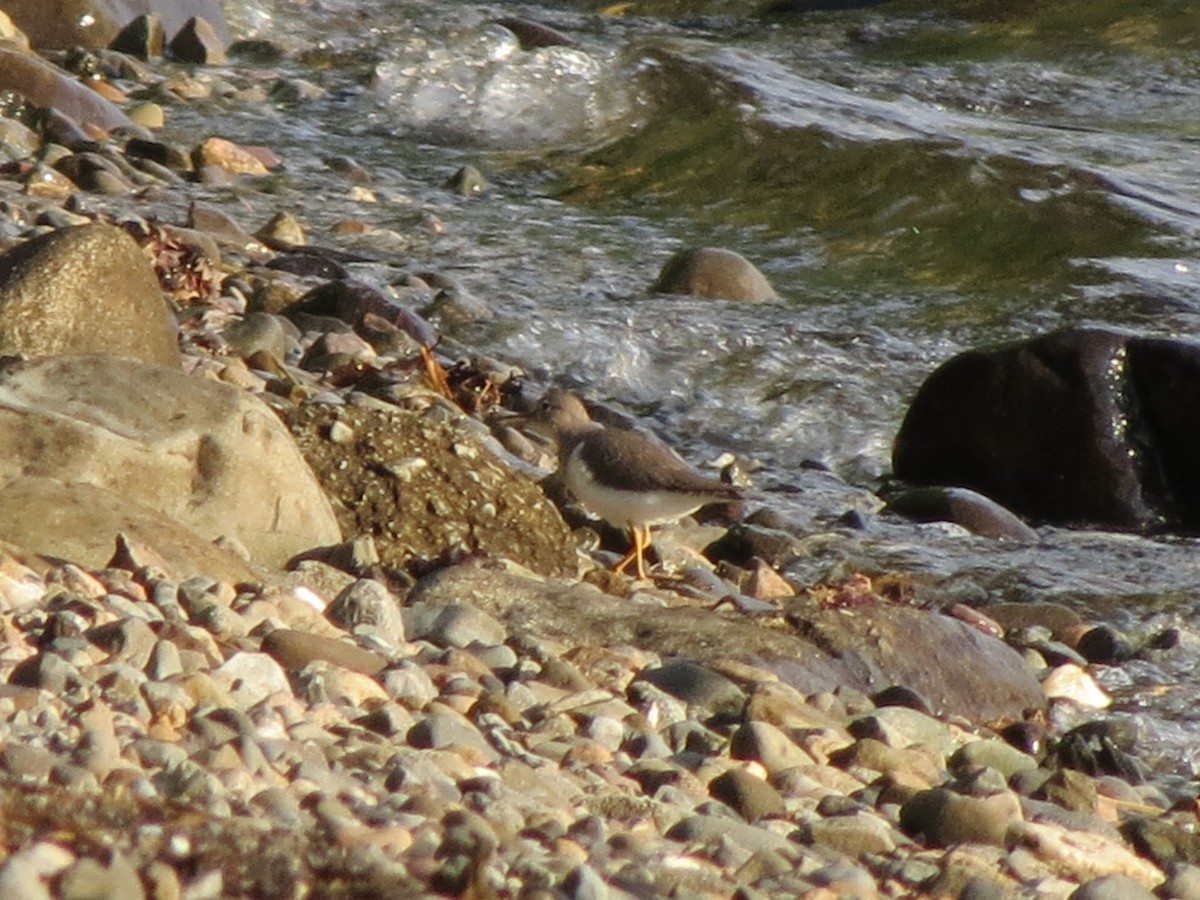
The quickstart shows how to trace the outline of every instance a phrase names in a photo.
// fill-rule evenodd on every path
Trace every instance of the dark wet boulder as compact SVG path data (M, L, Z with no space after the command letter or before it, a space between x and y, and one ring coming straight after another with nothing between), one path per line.
M749 302L760 302L775 299L776 293L766 278L752 263L736 252L720 248L704 247L681 250L671 257L664 265L657 279L649 290L654 293L676 294L707 298L717 298Z
M961 486L977 491L1021 514L1039 521L1136 529L1166 526L1193 528L1200 525L1200 447L1193 438L1200 416L1200 345L1163 338L1149 338L1103 328L1072 328L998 348L969 350L944 363L923 384L908 411L892 449L896 476L913 483Z

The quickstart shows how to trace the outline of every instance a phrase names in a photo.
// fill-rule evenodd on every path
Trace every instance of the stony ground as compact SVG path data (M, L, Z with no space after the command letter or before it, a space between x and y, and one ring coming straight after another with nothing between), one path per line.
M675 529L662 543L672 573L639 584L605 570L619 535L590 553L530 474L546 454L502 423L514 373L446 358L448 382L429 366L427 323L383 292L348 286L335 253L299 249L284 216L257 240L212 211L183 218L188 184L255 174L243 149L84 140L81 123L34 128L2 118L0 333L28 357L112 350L114 321L129 356L180 369L207 388L242 392L289 424L294 448L241 412L244 437L227 450L211 427L123 460L123 479L101 466L64 479L56 440L28 440L31 402L12 400L39 364L2 371L6 453L21 460L21 513L0 526L0 898L412 897L423 896L554 898L1200 897L1196 785L1148 772L1130 729L1095 712L1105 703L1087 668L1171 651L1171 640L1118 653L1119 638L1057 607L983 615L964 608L938 613L916 603L899 572L888 585L856 576L822 586L786 583L771 561L801 539L769 517ZM258 453L277 469L296 447L309 462L346 542L317 546L276 507L314 476L289 473L294 489L264 495L266 475L234 478L240 453ZM113 371L109 363L71 361L38 384L49 409L120 435L155 433L207 400L182 400L168 413L134 399L117 415L99 398L67 415L56 385ZM103 264L124 247L139 246L173 308L182 355L161 345L161 323L106 315L135 292ZM54 256L54 306L26 302L33 289L14 260L41 256L45 236L107 218L109 251ZM264 565L253 519L229 540L238 507L265 506L293 542L288 565ZM150 476L154 457L186 457L190 495L176 505ZM191 518L201 498L228 501L224 531ZM173 91L171 79L142 71L156 91ZM89 454L117 453L89 430ZM167 377L145 361L147 382Z

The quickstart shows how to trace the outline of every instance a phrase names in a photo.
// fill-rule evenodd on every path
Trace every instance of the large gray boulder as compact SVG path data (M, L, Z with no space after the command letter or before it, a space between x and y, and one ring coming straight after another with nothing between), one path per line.
M22 243L0 257L0 356L107 353L169 366L179 366L180 357L174 325L155 272L135 241L119 227L102 222L54 231Z
M166 567L168 575L181 579L200 575L234 583L260 581L259 573L233 550L203 538L163 512L153 510L113 490L80 483L65 483L52 478L21 477L0 487L0 541L42 556L68 560L89 569L103 569L113 559L119 534L131 541L150 547Z
M101 355L56 357L9 363L0 370L0 490L21 478L36 477L106 489L166 515L209 541L225 534L241 543L258 566L278 567L299 552L340 541L340 532L330 506L288 433L274 413L258 399L229 386L184 374L179 370ZM111 549L114 534L97 534L97 542ZM35 552L51 552L46 547L27 547Z

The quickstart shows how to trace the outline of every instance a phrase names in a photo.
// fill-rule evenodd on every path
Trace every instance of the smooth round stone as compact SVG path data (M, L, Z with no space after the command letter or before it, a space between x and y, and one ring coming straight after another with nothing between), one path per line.
M742 769L732 769L713 779L709 784L709 794L732 808L748 822L753 823L765 818L786 815L786 810L782 797L779 792L766 781Z
M245 359L257 352L268 352L277 360L282 361L286 359L288 347L288 336L278 318L266 312L251 312L224 330L222 337L233 353Z
M794 848L795 844L786 837L763 828L741 822L726 816L694 814L683 817L668 829L664 836L670 840L685 843L701 843L716 839L726 838L753 852L772 850L787 851Z
M953 738L945 724L918 710L902 706L890 706L880 708L849 723L848 730L855 738L872 738L895 748L903 748L918 744L932 748L944 757L952 751L954 744Z
M22 743L8 743L0 753L0 767L20 781L44 781L48 778L51 768L58 760L49 750Z
M44 841L23 848L9 856L0 869L0 896L16 898L23 900L51 900L51 895L44 881L54 877L71 865L76 860L75 853L57 843Z
M1145 887L1135 879L1119 875L1110 875L1092 880L1082 885L1070 894L1068 900L1156 900L1157 895Z
M382 655L359 647L347 641L289 629L276 629L263 638L262 649L290 671L299 671L313 661L322 661L368 675L375 675L386 667L388 660Z
M475 644L490 646L504 643L508 636L505 627L493 616L481 609L467 604L449 604L442 606L418 603L402 609L405 630L413 639L426 640L438 645L465 648Z
M472 754L488 762L494 762L499 759L499 755L478 730L467 720L448 714L433 713L415 724L407 733L406 740L409 745L417 749L461 750L466 749Z
M326 616L334 623L351 632L363 625L371 626L376 636L392 649L398 649L405 643L406 637L399 601L384 585L373 579L359 579L340 592L326 610Z
M865 738L854 742L851 746L831 753L828 758L832 764L847 769L860 768L898 777L917 778L929 785L940 783L943 779L943 773L930 754L917 747L895 748L871 738Z
M175 675L182 674L184 670L179 648L172 642L167 640L158 640L154 646L147 664L147 671L151 678L157 681L161 681Z
M409 709L422 709L439 695L438 689L425 669L411 662L406 661L384 671L381 677L384 689L389 698L402 703Z
M745 706L746 696L740 687L724 676L696 663L686 660L672 660L658 667L643 669L637 680L647 682L690 705L710 715L739 715Z
M908 834L924 834L929 843L936 846L948 846L959 843L973 842L1003 846L1010 826L1022 820L1020 801L1015 794L1005 793L981 798L961 796L945 788L934 788L916 795L901 808L900 823Z
M741 254L722 248L703 247L682 250L673 255L664 265L657 279L649 290L653 293L677 294L706 298L716 298L747 302L761 302L775 299L777 295L765 276Z
M1085 632L1079 639L1075 648L1088 662L1109 665L1127 661L1134 656L1135 649L1129 640L1109 625L1099 625Z
M78 860L64 873L59 882L58 893L60 900L136 900L145 896L137 871L123 854L115 851L108 866L95 859L85 857Z
M227 689L235 701L245 706L249 706L277 693L291 694L291 687L286 672L274 658L266 653L239 652L232 655L224 664L212 671L211 676L216 686Z
M570 900L606 900L610 896L608 887L606 883L591 866L584 864L572 870L563 881L562 886L563 891Z
M813 820L803 831L810 842L823 848L855 858L874 853L891 853L897 845L891 829L886 822L873 813L858 813L854 815Z
M1200 866L1183 863L1173 865L1169 870L1169 877L1161 887L1161 895L1179 900L1200 900Z
M780 729L766 722L750 721L740 726L731 739L729 750L731 756L736 759L759 760L771 776L789 768L814 764L813 758L798 746Z
M948 766L951 772L958 773L981 767L991 768L999 772L1007 779L1018 772L1037 768L1037 761L1031 756L1010 745L1000 741L982 739L969 742L958 749L949 759Z

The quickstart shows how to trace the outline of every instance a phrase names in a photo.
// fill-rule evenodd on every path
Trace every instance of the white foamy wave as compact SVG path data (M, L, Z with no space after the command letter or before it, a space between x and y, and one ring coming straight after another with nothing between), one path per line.
M395 57L376 66L375 86L398 127L436 138L500 148L524 148L590 142L627 119L632 107L630 81L619 72L618 64L573 46L551 46L522 51L515 34L500 25L488 24L476 30L435 38L423 36L397 48Z

